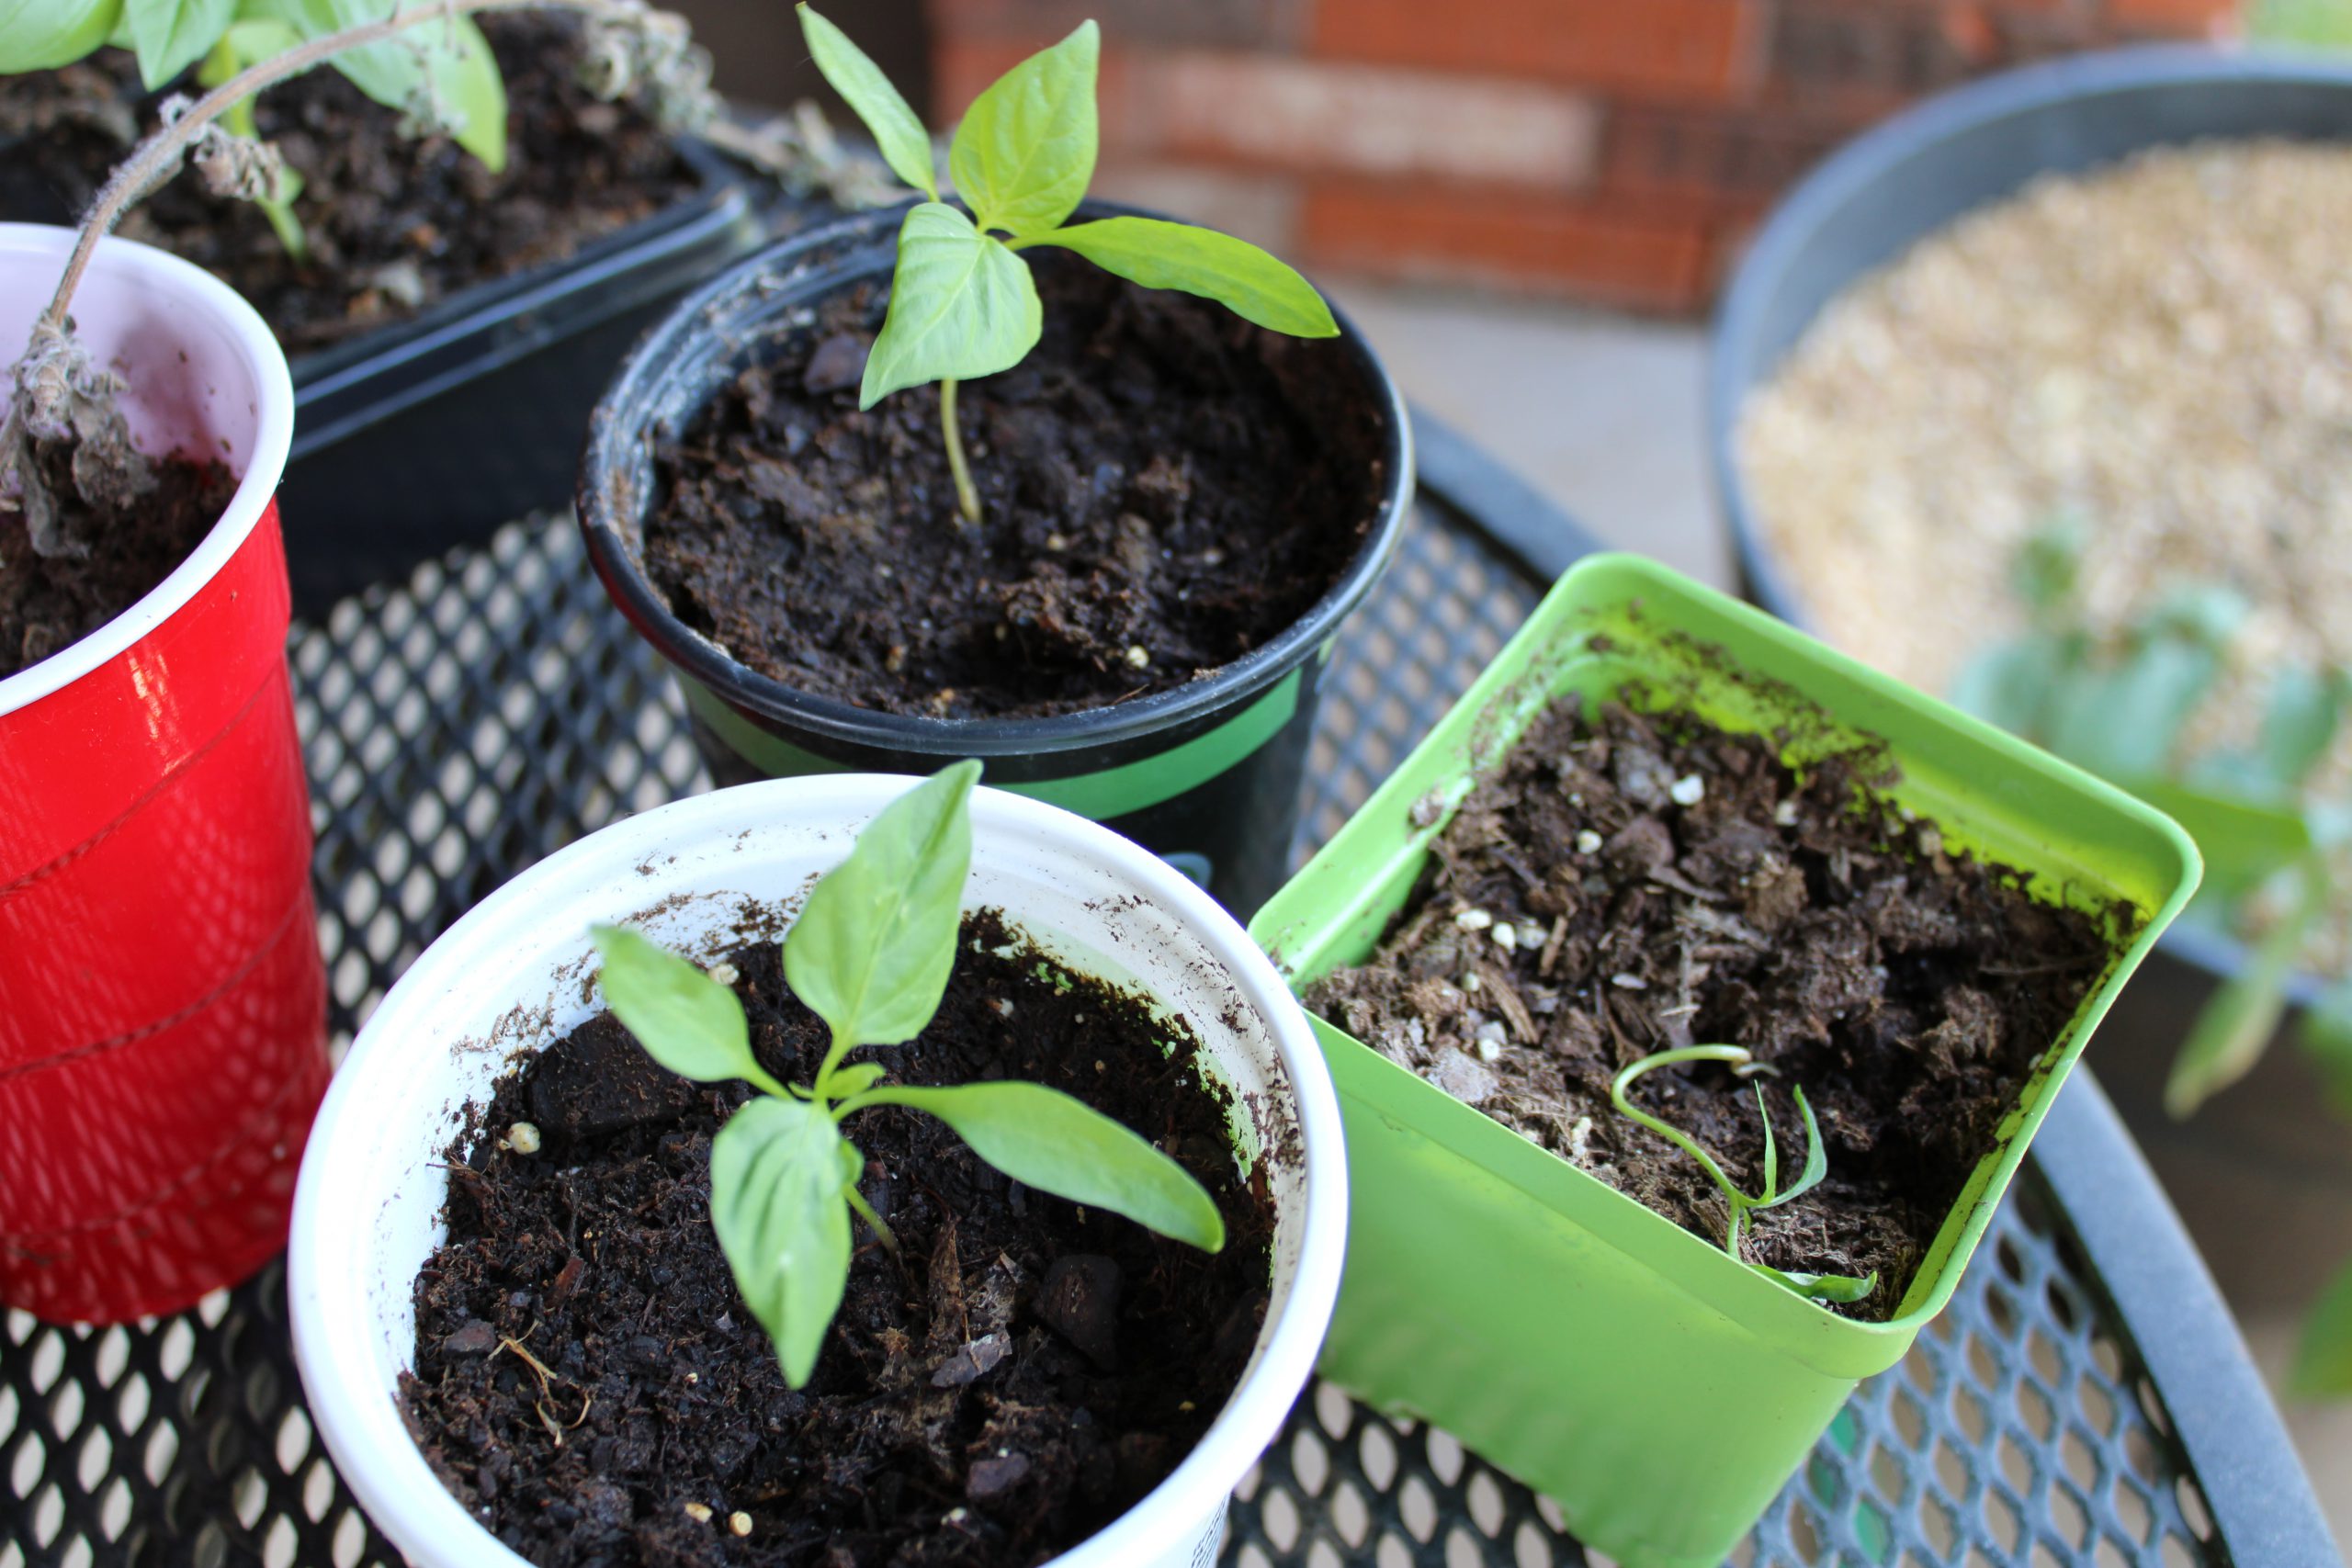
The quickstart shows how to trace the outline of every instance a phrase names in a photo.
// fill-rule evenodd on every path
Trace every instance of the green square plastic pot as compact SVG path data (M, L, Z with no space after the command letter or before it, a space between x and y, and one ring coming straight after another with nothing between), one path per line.
M2143 917L2123 950L2047 1051L1936 1236L1894 1319L1874 1324L1844 1319L1746 1269L1723 1252L1328 1025L1317 1026L1342 1100L1353 1202L1344 1283L1321 1370L1384 1410L1430 1420L1555 1500L1578 1537L1626 1564L1713 1568L1753 1526L1861 1380L1894 1365L1949 1299L2059 1087L2120 987L2194 890L2200 870L2193 841L2169 818L2074 767L1828 649L1773 618L1639 557L1598 556L1569 571L1453 710L1250 927L1295 988L1366 956L1412 891L1444 820L1558 694L1605 697L1638 682L1646 705L1686 706L1727 729L1789 735L1782 755L1794 765L1869 739L1885 742L1902 772L1894 797L1941 826L1946 841L2020 869L2036 897L2100 913L2125 900Z

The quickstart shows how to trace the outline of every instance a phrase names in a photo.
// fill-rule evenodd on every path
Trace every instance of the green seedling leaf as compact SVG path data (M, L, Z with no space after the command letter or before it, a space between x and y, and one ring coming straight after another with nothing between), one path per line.
M748 1081L775 1096L786 1089L759 1066L751 1051L744 1011L733 992L693 964L627 929L599 924L591 932L603 962L601 983L610 1010L659 1064L698 1082Z
M2172 1066L2165 1091L2165 1107L2173 1117L2185 1119L2214 1093L2243 1077L2259 1059L2278 1027L2286 1004L2285 989L2305 937L2325 909L2328 892L2324 863L2308 858L2299 873L2297 901L2292 910L2262 937L2238 972L2222 986L2197 1017Z
M1743 1193L1694 1138L1633 1104L1626 1094L1634 1080L1653 1069L1679 1062L1713 1061L1752 1071L1753 1055L1742 1046L1703 1043L1656 1053L1623 1066L1611 1080L1611 1098L1615 1111L1664 1137L1693 1158L1725 1197L1729 1213L1724 1247L1729 1257L1799 1294L1823 1301L1847 1303L1863 1299L1876 1287L1876 1273L1861 1280L1841 1276L1784 1272L1741 1258L1740 1242L1750 1213L1778 1206L1807 1192L1826 1176L1827 1159L1817 1122L1800 1087L1792 1089L1805 1128L1808 1153L1799 1180L1784 1193L1777 1191L1779 1164L1776 1140L1761 1085L1755 1086L1764 1129L1763 1179L1760 1197Z
M152 91L162 86L210 51L231 25L236 0L126 0L123 14L144 85Z
M1774 1163L1768 1114L1766 1121L1768 1137L1766 1154L1766 1201L1753 1206L1766 1208L1781 1205L1811 1190L1826 1178L1828 1159L1817 1122L1801 1087L1792 1086L1792 1096L1804 1122L1807 1140L1805 1162L1797 1182L1786 1191L1772 1195ZM1763 1105L1762 1086L1758 1086L1759 1111Z
M962 891L968 870L973 838L966 802L982 769L968 760L942 771L894 800L861 832L848 857L818 883L785 940L782 957L786 979L796 995L831 1027L835 1049L825 1066L829 1075L842 1050L863 1044L896 1044L910 1039L929 1022L939 1005L954 964Z
M1878 1276L1875 1272L1863 1279L1832 1275L1784 1272L1761 1264L1749 1263L1747 1267L1800 1295L1819 1301L1849 1303L1866 1299L1875 1289Z
M1752 1054L1741 1046L1703 1043L1655 1053L1622 1067L1610 1085L1612 1106L1619 1113L1665 1138L1692 1158L1724 1195L1731 1206L1732 1214L1727 1249L1736 1258L1736 1240L1742 1213L1756 1201L1739 1190L1711 1155L1690 1135L1634 1104L1627 1095L1632 1086L1641 1076L1660 1067L1688 1061L1712 1061L1742 1067L1752 1061Z
M2270 787L2282 796L2295 790L2332 747L2339 730L2351 682L2341 669L2320 672L2291 666L2276 676L2263 723L2257 757Z
M58 68L82 59L104 45L124 22L122 0L0 0L0 75Z
M2305 820L2299 813L2249 802L2238 796L2160 778L2125 781L2131 793L2171 817L2195 839L2206 870L2199 895L2230 905L2310 854L2314 843Z
M829 1099L839 1100L865 1092L886 1076L886 1069L878 1063L862 1062L837 1066L826 1082L824 1092Z
M205 58L198 72L198 84L208 89L225 84L249 66L295 47L300 40L290 25L277 17L258 17L232 23ZM254 199L289 256L299 262L307 259L309 249L306 234L292 207L305 187L300 175L289 165L279 168L277 187L271 195ZM231 106L221 116L223 126L233 135L253 139L258 135L252 97Z
M867 359L860 392L861 407L869 408L892 391L944 378L964 379L995 373L1018 364L1041 335L1043 311L1028 266L998 240L982 234L962 212L943 203L926 202L912 208L902 223L888 315Z
M865 1103L899 1105L929 1113L947 1123L981 1158L1015 1180L1079 1203L1111 1211L1165 1235L1210 1252L1220 1251L1225 1240L1224 1224L1212 1198L1182 1167L1127 1128L1066 1093L1025 1082L987 1082L944 1088L896 1088L876 1090Z
M2222 657L2212 647L2179 635L2161 634L2148 637L2110 669L2083 671L2059 687L2046 716L2048 737L2055 750L2112 781L2165 774L2185 724L2222 672Z
M2352 1395L2352 1263L2347 1263L2331 1279L2303 1323L2296 1353L2286 1380L2289 1392L2301 1397L2322 1398Z
M2048 718L2056 690L2070 665L2070 639L2058 635L2031 633L2010 642L1995 644L1975 654L1962 665L1952 684L1950 696L1954 705L1993 725L2031 740L2043 741L2048 732Z
M2089 540L2089 528L2083 519L2070 516L2058 519L2035 532L2018 550L2011 569L2014 586L2038 626L2049 624L2071 605L2079 576L2081 561Z
M2296 1032L2297 1043L2323 1080L2325 1094L2338 1114L2352 1120L2352 976L2339 981L2301 1014Z
M770 1095L755 1098L738 1110L713 1140L710 1159L713 1225L744 1301L772 1337L789 1386L806 1385L843 1293L852 1252L848 1194L861 1163L844 1145L831 1115L808 1102Z
M506 103L503 84L486 39L471 17L455 17L415 26L399 37L339 53L331 63L371 99L406 114L427 110L428 118L453 126L453 139L494 173L503 168L506 156ZM390 16L399 0L242 0L246 17L270 17L288 23L306 39L322 37Z
M1274 331L1300 337L1330 337L1340 331L1327 303L1298 272L1257 246L1210 230L1152 219L1118 217L1080 224L1037 236L1036 243L1068 247L1111 272L1148 288L1176 289L1218 301L1247 320Z
M226 29L198 73L198 83L208 89L223 85L244 69L299 45L301 37L289 23L275 16L239 19ZM251 97L229 110L224 118L241 121L238 135L254 135Z
M2251 603L2238 591L2218 582L2190 581L2177 583L2166 590L2147 618L2153 633L2173 635L2218 653L2225 651L2252 612Z
M885 161L900 178L935 202L940 195L930 140L918 118L875 62L835 25L803 3L797 6L806 41L821 73L866 126Z
M1059 42L1016 64L982 93L967 109L950 143L950 170L957 193L972 209L982 231L1003 229L1019 237L1041 236L1057 228L1084 198L1099 150L1095 96L1100 37L1095 23L1088 19Z

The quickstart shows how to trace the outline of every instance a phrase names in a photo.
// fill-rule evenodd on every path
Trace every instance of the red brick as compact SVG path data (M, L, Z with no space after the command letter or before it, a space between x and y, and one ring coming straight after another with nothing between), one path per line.
M1597 163L1600 120L1600 107L1585 96L1542 83L1420 72L1356 63L1203 51L1170 51L1133 62L1136 112L1149 127L1145 139L1174 156L1238 162L1258 167L1399 176L1449 177L1567 190L1589 185Z
M1800 108L1818 122L1842 122L1857 126L1900 108L1917 97L1992 70L2098 42L2097 17L2090 11L2018 10L2015 1L1951 0L1935 6L1886 4L1884 0L1781 0L1771 26L1760 103Z
M1173 164L1113 163L1101 168L1091 188L1096 195L1159 211L1249 241L1282 256L1296 251L1299 197L1296 180L1284 175Z
M928 9L935 33L971 36L1060 36L1090 17L1099 22L1107 41L1194 44L1238 48L1291 48L1303 35L1308 0L929 0Z
M1317 54L1425 67L1537 77L1571 85L1619 87L1679 95L1723 96L1742 88L1752 76L1763 0L1317 0L1310 43Z
M2234 0L2109 0L2109 16L2118 30L2135 35L2155 34L2195 38L2209 36L2228 28L2239 9Z
M1407 277L1497 282L1613 305L1667 312L1689 312L1704 303L1711 233L1704 221L1616 209L1597 203L1533 199L1499 191L1350 182L1311 186L1302 213L1301 250L1308 266Z
M1655 202L1669 202L1712 212L1753 212L1787 187L1848 137L1851 128L1841 122L1820 122L1785 107L1765 109L1625 105L1611 111L1606 134L1600 185L1607 193Z

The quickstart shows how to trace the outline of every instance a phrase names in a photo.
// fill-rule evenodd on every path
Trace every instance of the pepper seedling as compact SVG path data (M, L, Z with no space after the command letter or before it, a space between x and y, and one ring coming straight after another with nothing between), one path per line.
M864 121L891 170L926 198L910 209L899 231L890 300L860 383L860 407L868 409L889 393L935 380L939 385L942 434L962 516L978 525L982 510L964 452L956 412L957 381L1012 368L1040 341L1043 309L1023 249L1060 245L1144 288L1179 289L1217 301L1255 324L1295 337L1331 337L1340 330L1326 302L1298 273L1261 248L1215 231L1161 220L1123 216L1068 225L1091 182L1098 145L1096 96L1099 32L1089 19L1060 41L1013 66L975 99L954 132L947 157L955 192L969 211L943 201L930 138L911 109L876 65L830 21L803 3L797 6L806 40L821 73Z
M1792 1089L1807 1134L1807 1154L1798 1180L1785 1190L1779 1190L1778 1149L1761 1084L1754 1086L1763 1127L1762 1190L1753 1197L1741 1190L1706 1151L1690 1135L1632 1104L1627 1092L1633 1082L1654 1069L1683 1062L1710 1061L1726 1064L1742 1078L1767 1070L1745 1047L1726 1044L1703 1044L1660 1051L1631 1063L1617 1073L1610 1085L1611 1103L1619 1113L1668 1140L1694 1159L1726 1199L1730 1210L1724 1248L1733 1258L1798 1294L1817 1300L1844 1303L1866 1299L1877 1286L1876 1271L1863 1279L1836 1275L1784 1272L1741 1258L1740 1239L1751 1213L1788 1202L1815 1187L1826 1176L1826 1156L1816 1122L1800 1086Z
M937 1012L954 965L971 847L968 798L981 764L968 761L953 765L895 800L863 830L847 858L818 882L782 944L785 976L793 992L829 1026L829 1046L810 1084L782 1084L753 1058L745 1012L733 990L692 964L622 927L594 927L605 998L613 1013L661 1066L702 1083L746 1081L759 1090L714 1137L710 1158L712 1224L742 1297L771 1337L788 1384L805 1386L847 1284L854 1213L892 1253L896 1238L858 1190L865 1158L840 1127L863 1110L894 1105L936 1116L1003 1175L1039 1190L1117 1214L1211 1253L1224 1247L1224 1224L1213 1198L1181 1167L1136 1134L1066 1093L1030 1082L991 1081L935 1088L886 1084L881 1064L846 1060L857 1048L911 1041Z

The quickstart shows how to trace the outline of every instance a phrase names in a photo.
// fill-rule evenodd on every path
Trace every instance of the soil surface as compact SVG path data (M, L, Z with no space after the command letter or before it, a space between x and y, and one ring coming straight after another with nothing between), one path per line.
M695 181L669 139L633 104L603 104L577 82L578 18L530 13L481 18L503 73L510 107L507 167L495 175L447 137L404 137L399 112L371 101L332 68L316 70L261 95L256 124L305 182L295 208L312 250L307 264L289 258L259 208L208 193L198 176L187 171L132 209L119 231L203 265L254 304L292 354L316 350L404 318L448 293L560 257L677 199ZM60 222L79 212L135 139L158 123L128 51L111 49L73 67L11 81L0 118L0 197L9 216Z
M1229 1242L1214 1257L1005 1180L937 1121L896 1107L860 1111L844 1126L867 1156L863 1193L897 1233L905 1263L893 1261L861 1223L849 1290L807 1390L787 1389L764 1334L740 1299L707 1217L709 1142L749 1089L696 1086L657 1066L605 1013L501 1081L492 1102L452 1151L448 1238L417 1279L417 1371L401 1384L409 1427L444 1483L506 1543L536 1564L806 1564L817 1568L1040 1563L1104 1526L1165 1477L1195 1444L1238 1382L1268 1307L1272 1214L1263 1186L1236 1175L1222 1104L1199 1088L1189 1038L1167 1056L1157 1042L1172 1032L1136 999L1058 972L985 912L967 919L965 948L938 1019L911 1044L870 1050L897 1080L925 1085L1016 1076L1071 1091L1157 1142L1216 1195ZM760 1061L786 1082L807 1082L823 1054L824 1029L786 990L773 942L733 955ZM503 1136L519 1120L541 1130L536 1155L514 1155ZM516 1344L548 1369L545 1393Z
M1232 661L1293 625L1340 576L1374 525L1384 474L1382 414L1337 340L1297 341L1251 326L1219 306L1179 292L1139 289L1074 258L1031 251L1045 306L1043 343L1014 370L961 385L959 418L985 516L977 529L961 523L944 452L936 388L910 388L861 413L856 390L888 289L865 284L820 306L814 323L727 388L682 440L659 451L661 491L646 528L646 567L677 615L751 668L797 689L866 707L939 716L1057 714L1170 689Z
M1874 795L1888 770L1868 751L1832 759L1797 778L1764 738L1724 732L1688 714L1603 706L1594 717L1572 696L1552 707L1440 835L1428 878L1366 966L1336 972L1308 993L1309 1005L1393 1060L1719 1246L1727 1205L1688 1155L1612 1111L1608 1086L1620 1067L1654 1052L1688 1044L1738 1043L1774 1071L1745 1082L1716 1063L1657 1067L1630 1090L1636 1104L1693 1136L1749 1194L1761 1191L1762 1123L1753 1085L1763 1083L1784 1174L1803 1168L1806 1135L1789 1090L1804 1088L1828 1150L1827 1179L1802 1198L1757 1215L1746 1256L1785 1271L1880 1276L1870 1298L1836 1310L1871 1320L1888 1317L2023 1082L2110 960L2109 933L2089 916L2034 901L2015 871L1945 849L1939 829Z
M0 679L14 674L76 642L109 621L155 587L183 561L221 516L239 480L218 458L200 464L174 457L154 466L155 488L127 506L96 505L83 499L74 480L70 448L61 446L41 452L39 461L51 493L58 499L62 536L83 553L43 557L33 552L21 511L0 510Z

